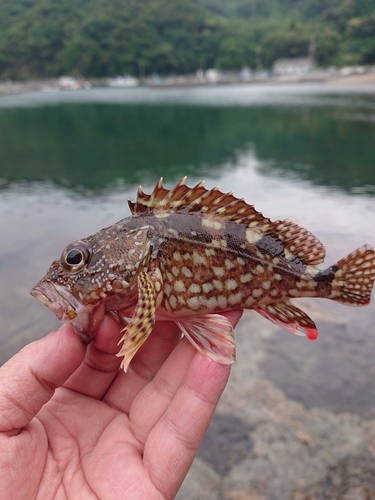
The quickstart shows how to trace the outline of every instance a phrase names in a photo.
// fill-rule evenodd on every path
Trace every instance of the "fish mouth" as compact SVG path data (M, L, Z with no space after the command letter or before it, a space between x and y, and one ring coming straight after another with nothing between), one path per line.
M80 337L86 344L90 343L94 336L99 325L104 318L104 304L88 305L83 304L67 290L61 286L49 281L41 281L29 292L36 298L50 309L57 317L60 321L70 323Z
M31 290L30 294L39 300L50 309L53 311L60 321L69 321L75 318L78 313L77 311L80 305L75 297L68 292L62 287L51 282L40 282Z

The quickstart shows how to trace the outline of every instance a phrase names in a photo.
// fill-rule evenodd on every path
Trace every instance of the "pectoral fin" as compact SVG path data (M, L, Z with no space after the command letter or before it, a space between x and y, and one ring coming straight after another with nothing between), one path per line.
M300 309L293 305L290 301L274 304L270 304L260 307L254 308L257 312L270 321L280 327L297 335L307 336L308 340L315 340L318 336L318 331L315 324L307 314Z
M196 317L188 317L178 320L177 323L186 337L196 348L199 352L210 357L215 361L222 364L230 364L236 359L233 325L223 316L216 314L207 314Z
M155 323L155 313L157 306L161 299L160 295L161 285L158 274L154 272L150 273L141 272L138 276L138 301L132 319L122 331L123 335L119 343L123 342L121 349L117 355L124 357L121 363L121 367L126 372L131 361L138 350L143 344L151 333Z

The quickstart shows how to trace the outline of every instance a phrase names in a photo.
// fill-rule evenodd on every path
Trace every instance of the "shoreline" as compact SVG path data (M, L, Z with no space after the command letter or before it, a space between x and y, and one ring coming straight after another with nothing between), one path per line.
M215 86L246 85L262 85L266 86L296 84L304 85L313 83L322 85L322 87L327 84L347 86L374 86L375 90L375 72L359 74L352 74L343 76L338 74L333 74L323 71L317 71L301 76L293 75L273 77L266 79L254 79L246 81L237 80L230 80L215 84ZM57 79L44 79L42 80L33 80L22 82L0 82L0 96L14 95L42 91L56 91L65 90L60 87ZM185 77L187 78L177 78L173 80L148 81L143 85L150 88L174 88L212 86L212 83ZM100 79L87 79L84 83L88 83L89 87L100 87L107 86L107 79L104 78Z

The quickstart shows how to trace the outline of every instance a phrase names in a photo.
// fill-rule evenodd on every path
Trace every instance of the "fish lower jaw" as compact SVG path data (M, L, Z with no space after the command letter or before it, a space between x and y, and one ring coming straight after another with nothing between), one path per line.
M55 313L59 320L65 322L73 320L77 316L79 311L83 306L73 295L64 288L51 282L45 281L47 282L40 282L29 292Z
M93 305L84 305L68 291L60 286L50 282L40 282L30 291L31 295L38 299L54 313L60 321L70 323L80 338L87 344L93 339L100 324L104 318L104 303L100 303Z
M65 322L73 320L77 316L77 312L72 308L71 304L64 300L63 297L55 292L51 294L51 290L41 289L38 285L32 289L30 293L36 298L50 309L57 317L61 321Z

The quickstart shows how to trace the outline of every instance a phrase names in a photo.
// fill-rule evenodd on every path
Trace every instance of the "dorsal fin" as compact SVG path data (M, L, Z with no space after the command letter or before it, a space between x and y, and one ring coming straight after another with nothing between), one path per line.
M226 220L239 221L243 224L247 225L251 223L255 220L259 223L270 223L269 219L264 218L252 205L248 205L244 199L238 199L231 193L223 193L216 187L208 191L204 186L204 180L191 189L186 184L186 176L173 189L168 190L163 187L161 178L150 195L144 193L141 187L139 188L136 202L128 202L131 211L133 215L148 213L175 212L179 211L192 212L199 212L216 216Z
M323 263L325 256L325 248L318 238L309 231L299 225L294 221L290 219L285 219L287 220L273 222L269 230L271 234L273 231L284 247L284 249L289 251L293 256L297 258L303 263L307 265L319 266Z
M151 209L158 207L160 202L164 199L169 192L169 190L165 189L162 185L163 178L160 178L151 195L144 193L141 186L139 186L137 195L137 199L135 203L128 200L128 204L132 214L133 215L144 212Z
M284 249L289 251L293 256L305 264L318 266L323 262L325 255L325 249L321 242L311 233L290 219L273 222L255 210L254 206L246 203L244 199L238 199L231 193L223 193L216 187L208 191L204 186L204 180L191 189L186 184L186 176L175 187L170 190L163 187L161 178L150 195L144 193L141 187L139 188L136 203L129 202L129 206L133 216L144 214L182 212L198 212L246 226L251 230L269 235L277 239L282 245Z

